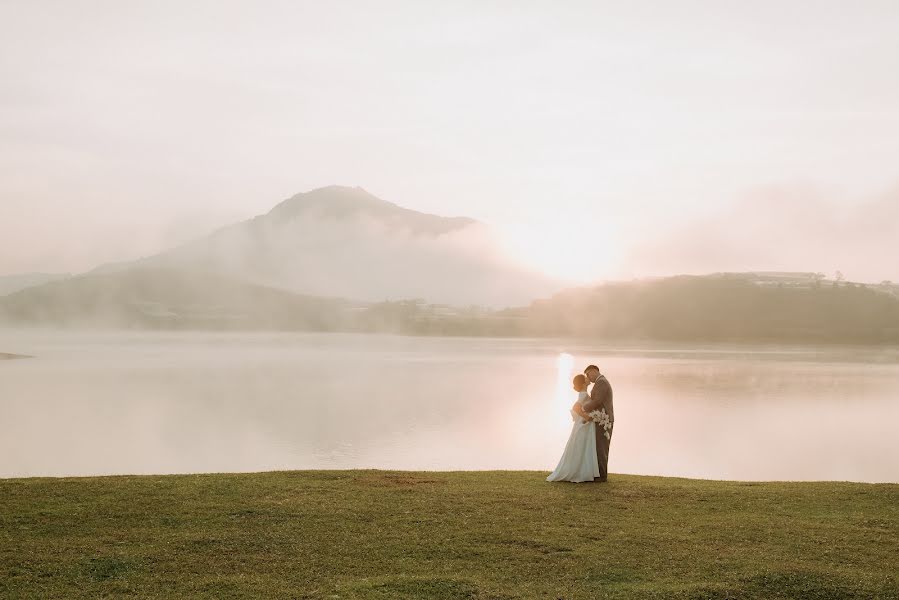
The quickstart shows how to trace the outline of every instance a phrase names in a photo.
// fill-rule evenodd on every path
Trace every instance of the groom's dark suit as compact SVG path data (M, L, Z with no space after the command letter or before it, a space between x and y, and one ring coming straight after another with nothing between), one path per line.
M599 375L592 388L589 399L583 404L583 408L587 413L604 410L612 424L614 422L613 399L613 389L604 375ZM611 424L607 429L597 422L596 429L596 448L600 475L599 480L605 480L608 475L608 459L612 429Z

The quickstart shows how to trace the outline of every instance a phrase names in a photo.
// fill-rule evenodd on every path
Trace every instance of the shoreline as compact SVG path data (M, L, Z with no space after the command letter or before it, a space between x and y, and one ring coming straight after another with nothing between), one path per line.
M188 335L192 334L213 335L352 336L376 337L381 336L414 339L488 340L550 342L592 346L598 344L607 348L637 349L649 347L678 349L683 348L731 348L735 350L754 348L774 348L797 349L816 348L824 350L867 349L899 350L899 340L884 340L876 341L856 340L785 338L762 337L758 338L724 337L706 338L702 337L686 338L594 335L535 334L461 333L446 332L429 333L389 330L344 329L322 330L318 329L199 327L120 327L112 325L101 325L97 326L72 324L60 327L0 321L0 332L47 335L65 334L134 335Z
M486 470L416 470L369 468L329 468L317 469L307 469L255 471L187 472L181 473L120 473L77 475L48 475L0 476L0 483L38 481L53 482L74 481L97 481L119 479L212 478L252 477L267 476L304 476L315 477L323 474L348 477L361 474L415 476L533 476L543 479L551 470L496 469ZM610 478L634 480L651 480L665 482L693 484L756 486L804 486L827 485L873 486L896 486L899 492L899 481L821 480L746 480L701 478L667 475L610 473ZM569 485L580 487L592 487L591 482L572 483L568 482L543 482L548 484Z

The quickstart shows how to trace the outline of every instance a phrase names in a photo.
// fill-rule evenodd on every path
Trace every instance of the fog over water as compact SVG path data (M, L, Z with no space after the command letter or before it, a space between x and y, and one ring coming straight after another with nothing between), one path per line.
M551 469L561 452L570 426L567 410L575 396L568 389L568 366L598 362L615 388L616 426L609 469L618 472L722 479L899 481L899 440L893 432L899 413L899 350L640 345L615 347L563 341L322 334L204 333L59 333L3 332L3 343L35 358L1 361L0 476L218 472L324 468L459 469Z

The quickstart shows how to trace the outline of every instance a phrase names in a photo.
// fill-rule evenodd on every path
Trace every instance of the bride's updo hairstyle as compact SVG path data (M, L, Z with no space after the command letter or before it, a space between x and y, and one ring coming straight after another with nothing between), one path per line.
M576 391L580 392L586 390L587 386L586 380L586 376L582 374L577 374L573 379L572 384L573 382L573 387Z

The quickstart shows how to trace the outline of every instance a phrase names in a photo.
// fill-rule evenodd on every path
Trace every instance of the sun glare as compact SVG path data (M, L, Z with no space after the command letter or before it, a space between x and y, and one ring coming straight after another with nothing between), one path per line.
M546 276L573 284L590 282L612 275L618 259L614 250L616 244L610 238L595 231L585 231L572 224L556 225L547 224L539 226L517 226L503 228L504 248L511 260L530 270L538 272Z

